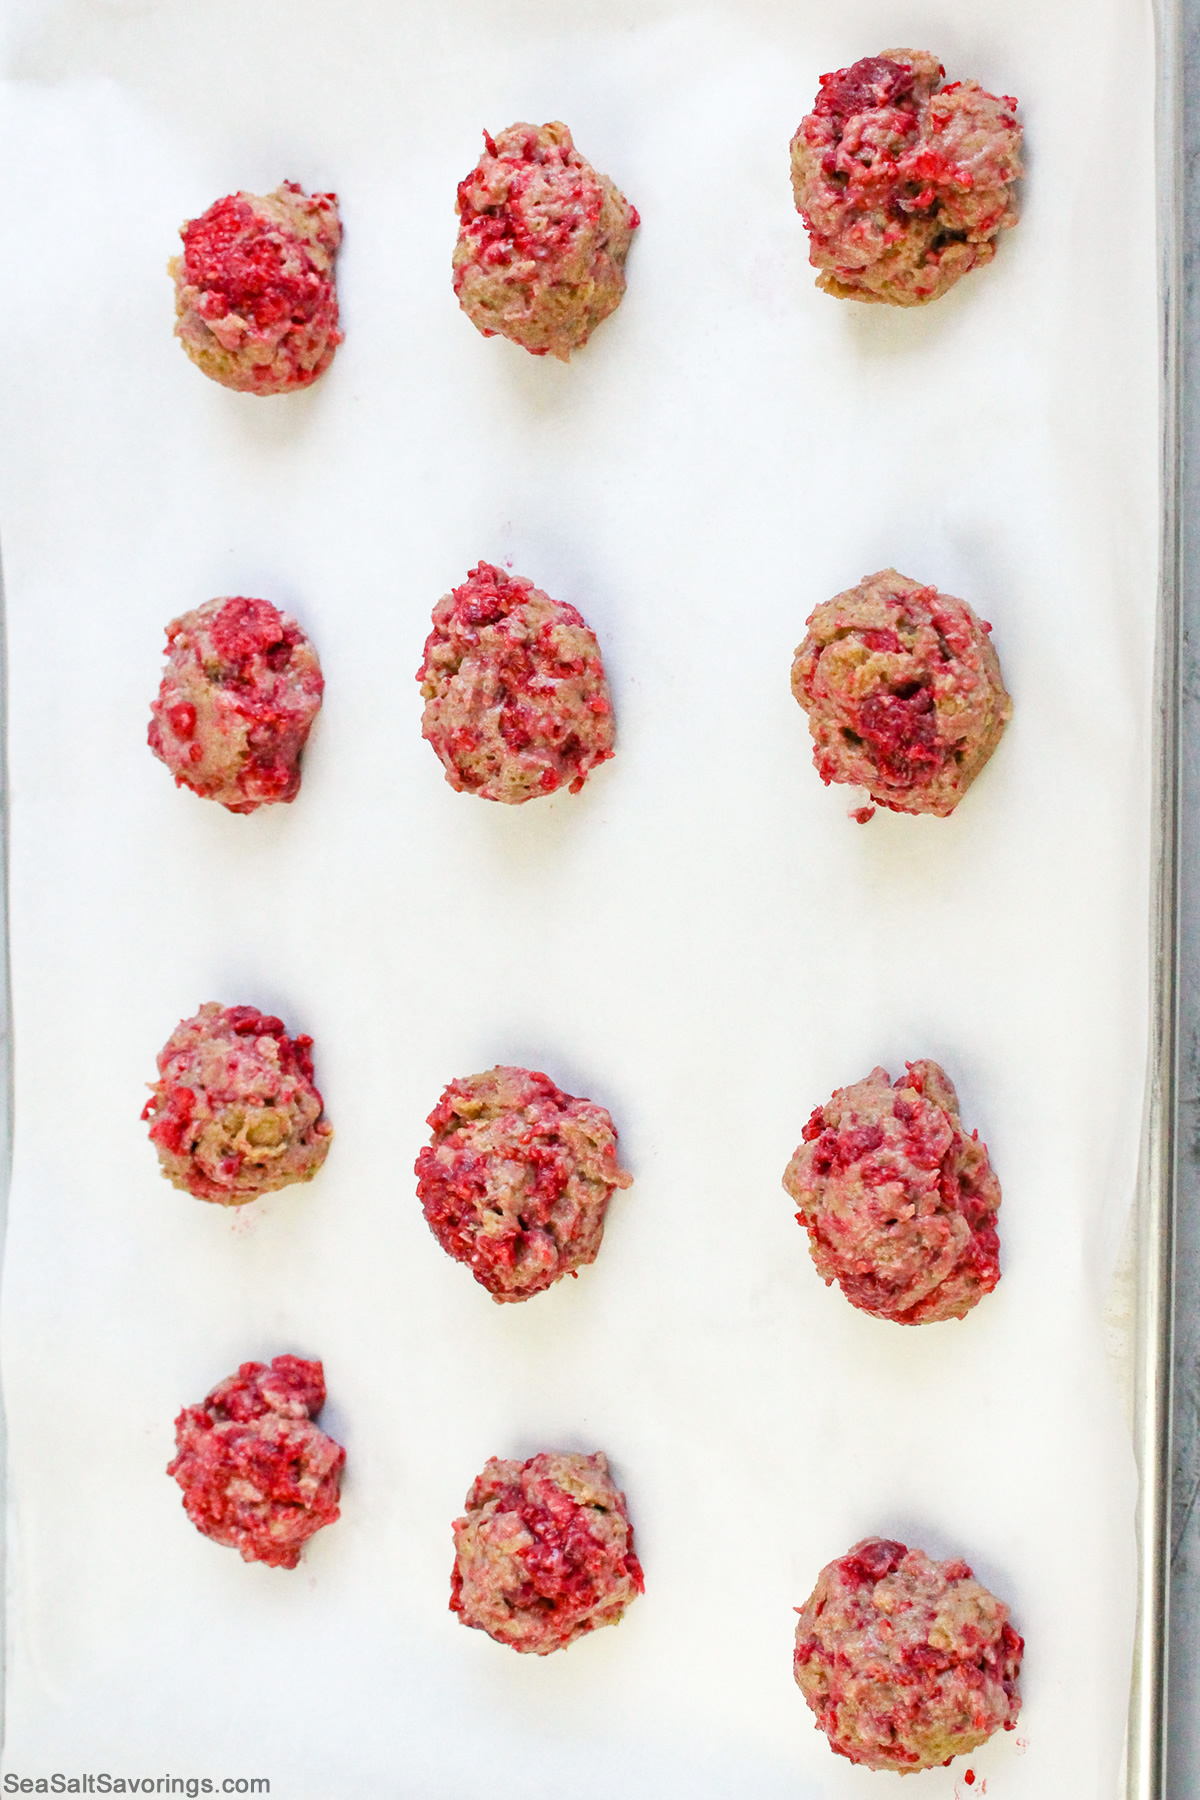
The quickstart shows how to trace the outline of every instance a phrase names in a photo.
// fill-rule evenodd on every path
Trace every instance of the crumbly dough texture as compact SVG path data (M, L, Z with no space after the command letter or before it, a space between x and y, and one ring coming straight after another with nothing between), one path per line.
M450 1607L463 1623L520 1652L546 1655L603 1626L616 1624L644 1586L623 1493L612 1482L605 1456L549 1452L523 1462L490 1458L466 1497L466 1513L453 1524L455 1551Z
M1014 186L1023 173L1020 153L1022 134L1012 97L991 95L972 80L942 85L944 71L938 59L924 50L892 49L821 77L819 95L791 141L791 168L795 203L811 236L810 261L819 271L817 286L837 297L907 306L921 305L942 295L967 272L992 260L1000 233L1018 222Z
M157 1057L159 1076L144 1111L165 1178L197 1199L240 1206L272 1191L311 1179L324 1162L333 1134L314 1083L310 1036L288 1037L282 1021L247 1005L225 1008L214 1002L202 1005L196 1015L181 1022Z
M311 1422L324 1405L326 1395L322 1363L283 1354L268 1364L249 1361L211 1391L202 1404L183 1408L176 1421L176 1455L166 1469L183 1490L183 1506L198 1531L218 1543L238 1549L243 1559L284 1568L296 1568L304 1542L339 1517L339 1484L346 1458L344 1449Z
M301 784L300 756L321 703L324 683L315 649L297 623L266 600L239 596L214 599L172 621L167 628L167 663L148 729L149 748L172 770L176 783L237 813L250 813L263 805L292 802Z
M799 1611L794 1652L794 1677L834 1752L869 1768L907 1774L943 1764L978 1747L999 1728L1013 1729L1021 1707L1018 1684L1024 1641L1009 1623L1009 1608L979 1583L966 1563L957 1559L938 1562L893 1540L869 1538L823 1569L812 1594Z
M823 781L866 787L875 803L897 812L945 816L952 812L994 752L1013 710L987 624L965 602L885 568L815 609L807 622L807 635L796 651L791 674L792 693L808 716L815 766Z
M590 772L614 754L615 726L612 703L597 639L574 606L550 598L528 580L481 562L462 584L437 602L417 679L425 702L421 729L442 763L450 786L495 801L518 804L563 788L578 793Z
M493 138L485 132L485 152L471 174L459 184L456 208L460 223L453 259L453 286L463 310L484 336L502 335L536 355L551 354L564 361L619 304L625 289L624 265L639 215L607 176L599 173L576 151L566 124L551 122L540 127L518 122Z
M488 1072L450 1082L428 1120L433 1137L417 1158L418 1195L428 1224L446 1253L466 1265L498 1304L525 1300L597 1258L609 1200L614 1189L631 1186L633 1177L617 1163L617 1136L609 1113L600 1105L565 1094L543 1073L499 1065Z
M184 250L167 264L176 289L176 334L188 356L205 374L227 388L262 395L282 394L309 386L326 370L340 341L334 264L342 233L335 193L306 194L298 184L286 182L266 197L244 192L218 199L204 214L181 227Z
M836 1280L851 1304L878 1317L913 1325L964 1317L1000 1280L997 1216L1001 1190L978 1133L964 1134L954 1085L938 1063L924 1060L906 1064L907 1072L894 1083L881 1066L813 1111L782 1181L798 1208L797 1221L808 1230L811 1258L828 1286Z

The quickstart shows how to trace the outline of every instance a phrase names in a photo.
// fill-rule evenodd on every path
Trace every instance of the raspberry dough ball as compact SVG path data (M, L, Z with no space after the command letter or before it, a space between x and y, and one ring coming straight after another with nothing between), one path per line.
M524 1462L490 1458L468 1494L465 1515L454 1522L455 1561L452 1575L450 1607L463 1623L522 1653L546 1655L601 1627L616 1624L644 1586L623 1496L611 1480L605 1455L542 1453Z
M176 1420L176 1454L166 1470L181 1486L186 1514L203 1535L239 1551L244 1560L285 1568L296 1568L304 1542L339 1517L338 1496L346 1452L312 1422L326 1401L322 1363L282 1354L269 1364L248 1362L212 1390L200 1405L185 1407Z
M822 1570L812 1594L799 1611L794 1652L794 1677L834 1752L871 1769L908 1773L937 1766L976 1748L1000 1728L1013 1729L1021 1707L1018 1684L1024 1641L1009 1623L1009 1609L976 1580L968 1564L957 1559L938 1562L895 1541L870 1537Z
M1000 1280L997 1220L1001 1190L978 1134L964 1135L954 1084L935 1061L907 1063L907 1073L892 1084L886 1070L879 1067L814 1111L783 1177L784 1188L798 1205L797 1221L808 1230L812 1260L828 1286L836 1280L850 1303L877 1317L913 1325L964 1317Z
M248 1005L225 1008L214 1002L202 1005L196 1015L179 1023L157 1058L159 1077L141 1117L152 1120L149 1135L157 1150L164 1177L198 1199L239 1206L292 1183L311 1180L325 1160L333 1133L314 1083L310 1036L288 1037L282 1021Z
M608 177L597 172L575 149L569 129L559 121L540 126L518 122L494 138L484 132L486 151L473 171L458 187L456 209L460 222L453 260L453 287L463 310L484 336L502 335L538 356L549 353L564 361L619 304L625 290L624 265L639 215Z
M951 814L994 751L1013 711L987 625L965 602L886 569L817 607L807 622L808 634L796 651L791 674L792 693L808 715L815 766L823 781L866 787L875 803L900 813ZM854 815L865 823L873 809L867 807Z
M149 748L174 774L176 783L237 813L250 813L262 805L292 802L301 786L300 756L321 703L324 684L316 651L296 622L263 599L232 597L215 599L173 620L167 628L167 662L148 732Z
M428 1120L433 1138L417 1157L418 1194L427 1222L444 1251L467 1267L498 1303L523 1301L596 1259L600 1247L608 1203L614 1189L630 1187L634 1178L617 1164L617 1136L610 1115L601 1105L563 1093L545 1074L500 1065L490 1071L450 1082Z
M437 602L417 677L425 703L421 730L442 762L451 787L515 805L566 787L578 793L591 770L614 755L615 731L613 709L598 642L575 607L552 599L527 580L481 562L463 584Z
M176 334L190 359L209 377L228 388L263 395L281 394L310 386L328 367L340 342L334 264L341 237L336 194L307 195L296 183L286 182L266 197L243 192L217 200L204 214L181 227L184 250L167 264L176 289Z
M810 263L820 271L816 286L837 297L907 306L919 305L943 295L964 273L993 259L999 233L1018 222L1014 186L1023 173L1020 154L1022 131L1014 116L1017 101L988 93L972 80L942 85L943 65L929 52L897 48L821 77L819 95L791 141L791 169L795 203L811 236Z

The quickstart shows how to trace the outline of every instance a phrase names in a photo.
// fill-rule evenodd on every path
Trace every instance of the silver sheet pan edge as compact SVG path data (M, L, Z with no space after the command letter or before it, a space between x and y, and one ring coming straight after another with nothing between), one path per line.
M1140 1482L1137 1522L1137 1620L1131 1688L1126 1779L1127 1800L1164 1800L1168 1793L1183 1795L1186 1772L1171 1767L1168 1755L1169 1625L1171 1566L1174 1315L1182 1296L1175 1293L1175 1222L1179 1195L1181 1066L1181 784L1184 724L1185 561L1183 492L1188 414L1183 336L1190 311L1184 277L1189 85L1189 40L1200 23L1198 0L1158 0L1158 121L1162 511L1154 750L1154 802L1158 836L1151 923L1151 1028L1144 1145L1139 1188L1134 1430Z

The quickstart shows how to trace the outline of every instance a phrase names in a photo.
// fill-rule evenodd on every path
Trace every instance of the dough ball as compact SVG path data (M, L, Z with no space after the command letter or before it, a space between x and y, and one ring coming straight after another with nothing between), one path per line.
M893 1084L882 1067L814 1110L782 1183L799 1208L797 1221L808 1230L812 1260L828 1286L836 1280L850 1303L877 1317L912 1325L963 1317L1000 1279L997 1215L1002 1193L978 1134L964 1135L954 1084L937 1063L925 1060L906 1064L907 1072Z
M157 699L152 704L148 743L180 784L236 813L249 813L266 804L293 801L301 785L300 755L321 704L324 683L316 651L296 622L263 599L232 597L215 599L173 620L167 628L167 664Z
M792 693L808 715L815 766L823 781L866 787L874 802L898 813L951 814L994 751L1013 710L986 624L965 602L886 569L817 607L807 622L808 634L796 651L791 674Z
M514 805L566 787L578 793L591 770L614 754L615 728L612 703L597 640L574 606L553 599L521 577L480 562L462 585L437 602L418 677L425 702L421 729L444 766L451 787Z
M549 1452L523 1462L491 1458L467 1495L465 1515L453 1523L455 1554L450 1606L463 1623L520 1652L546 1655L603 1626L614 1625L645 1586L622 1493L613 1485L605 1456Z
M624 264L639 216L607 176L598 173L575 149L567 126L555 121L540 127L518 122L493 138L485 132L485 152L471 174L459 184L456 208L460 221L453 261L454 289L464 312L485 336L500 334L538 356L549 353L566 362L620 302L625 289Z
M813 111L803 119L791 143L792 192L811 239L810 261L819 271L817 286L838 297L911 306L938 298L969 270L993 259L999 233L1018 221L1014 185L1023 173L1020 154L1022 131L1014 116L1016 100L987 93L973 80L942 85L943 66L928 52L897 48L822 77Z
M176 287L176 334L193 363L226 388L268 396L308 387L327 369L341 340L333 263L342 237L336 194L307 195L296 183L286 182L266 197L243 192L217 200L204 214L181 227L184 250L167 264Z
M969 1566L959 1559L938 1562L895 1541L870 1537L824 1568L796 1623L794 1677L834 1752L871 1769L910 1773L940 1765L979 1746L999 1728L1013 1729L1020 1710L1018 1684L1024 1641L1008 1622L1009 1609L975 1579Z
M282 1354L269 1364L248 1362L212 1390L200 1405L185 1407L176 1420L176 1454L167 1469L183 1491L183 1507L198 1530L215 1542L238 1549L243 1559L285 1568L296 1568L304 1542L339 1517L338 1496L346 1452L312 1422L326 1401L322 1363Z
M176 1028L157 1058L159 1077L141 1117L152 1120L149 1135L156 1148L164 1175L172 1184L199 1199L239 1206L290 1184L311 1180L325 1160L334 1130L323 1115L323 1099L314 1084L310 1036L288 1037L281 1021L250 1006L223 1007L210 1002Z
M607 1208L613 1189L631 1186L633 1177L617 1163L617 1136L609 1113L601 1106L563 1093L545 1074L500 1065L489 1072L450 1082L428 1120L433 1138L417 1157L418 1194L427 1222L444 1251L467 1266L498 1303L523 1301L595 1259L600 1247Z

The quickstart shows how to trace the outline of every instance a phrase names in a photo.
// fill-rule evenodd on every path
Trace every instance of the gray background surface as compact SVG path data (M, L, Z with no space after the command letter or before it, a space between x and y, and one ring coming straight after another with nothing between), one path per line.
M1186 40L1184 242L1185 293L1183 459L1184 735L1181 884L1182 956L1179 1187L1176 1251L1175 1444L1172 1553L1169 1794L1176 1800L1200 1794L1200 1305L1196 1304L1200 1283L1200 253L1200 4L1189 0L1184 9Z

